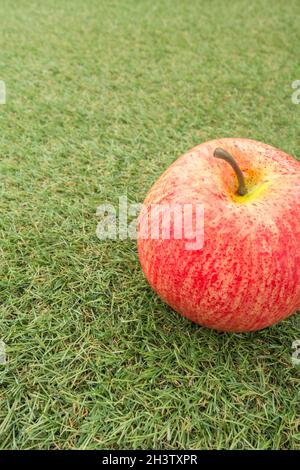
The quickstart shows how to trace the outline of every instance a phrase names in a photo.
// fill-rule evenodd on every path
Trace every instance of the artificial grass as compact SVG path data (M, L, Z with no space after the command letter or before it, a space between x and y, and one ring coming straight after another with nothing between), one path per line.
M120 449L143 448L172 449L300 449L299 389L300 369L291 364L292 342L300 338L300 314L257 334L221 334L194 325L165 306L149 288L139 266L135 241L100 241L95 234L97 224L96 209L103 202L117 204L119 195L127 195L130 201L141 202L152 183L176 157L198 143L218 137L235 136L258 139L300 157L299 140L300 107L291 102L291 83L299 77L300 32L297 17L298 1L209 1L149 0L133 1L2 0L0 7L0 79L7 83L7 104L0 107L1 241L1 291L0 338L7 344L8 364L0 366L0 449Z

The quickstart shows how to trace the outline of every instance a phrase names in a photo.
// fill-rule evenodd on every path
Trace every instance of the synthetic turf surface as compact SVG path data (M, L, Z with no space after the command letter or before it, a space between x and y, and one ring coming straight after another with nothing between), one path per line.
M220 136L239 136L262 140L300 158L299 138L300 106L292 103L292 81L300 79L299 58L300 52L299 1L209 1L149 0L133 1L2 0L0 6L0 79L7 83L7 104L0 107L0 141L1 209L0 336L7 345L8 363L0 366L0 448L126 449L137 448L181 449L300 449L299 389L300 369L291 364L292 342L300 338L300 316L295 316L278 325L255 334L221 334L198 327L174 313L151 292L140 270L135 241L100 241L95 234L97 224L96 209L102 202L118 203L118 197L126 194L131 202L141 202L152 183L173 160L194 145Z

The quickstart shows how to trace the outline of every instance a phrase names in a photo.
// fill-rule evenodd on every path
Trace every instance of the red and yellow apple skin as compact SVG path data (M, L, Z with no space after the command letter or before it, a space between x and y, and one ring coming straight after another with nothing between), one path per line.
M300 306L300 162L280 150L254 140L234 138L225 138L204 143L192 149L173 163L152 187L144 202L146 209L152 204L204 204L204 244L201 250L186 250L186 238L175 239L172 229L170 239L141 238L140 234L148 220L145 211L141 213L139 220L138 249L142 269L151 286L169 306L192 321L207 327L223 331L242 332L259 330L276 323L294 313ZM229 163L213 157L214 150L219 146L233 155L244 175L248 192L245 196L237 196L237 178Z

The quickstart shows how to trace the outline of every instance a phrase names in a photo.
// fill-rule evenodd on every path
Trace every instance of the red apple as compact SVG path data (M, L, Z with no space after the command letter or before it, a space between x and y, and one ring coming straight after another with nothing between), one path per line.
M225 138L204 143L192 149L173 163L158 180L147 195L139 220L138 243L139 256L142 268L151 286L165 302L178 312L191 320L204 326L223 331L241 332L258 330L271 325L293 314L300 306L300 163L282 151L254 140L234 138ZM196 210L192 212L192 229L203 230L204 241L191 249L191 235L178 236L176 225L182 215L184 205L204 207L204 226L197 225ZM168 206L173 208L169 236L166 237L161 225ZM163 208L161 217L154 217L150 211L157 203Z

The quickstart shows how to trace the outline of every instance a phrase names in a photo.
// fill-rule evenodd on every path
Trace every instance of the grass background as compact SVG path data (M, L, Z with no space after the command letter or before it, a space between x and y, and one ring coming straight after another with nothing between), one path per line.
M96 207L105 202L117 204L119 195L127 195L130 201L141 202L152 183L173 160L194 145L221 136L241 136L261 140L300 157L299 139L300 107L291 103L292 81L300 79L299 58L300 52L299 1L256 1L129 0L125 1L69 0L2 0L0 6L0 79L7 83L7 105L0 106L1 242L1 290L0 337L6 342L9 364L0 366L0 448L120 449L143 448L174 449L300 449L299 369L291 364L292 342L300 337L300 316L295 316L267 330L250 334L221 334L197 326L175 314L152 293L140 270L134 241L98 241Z

